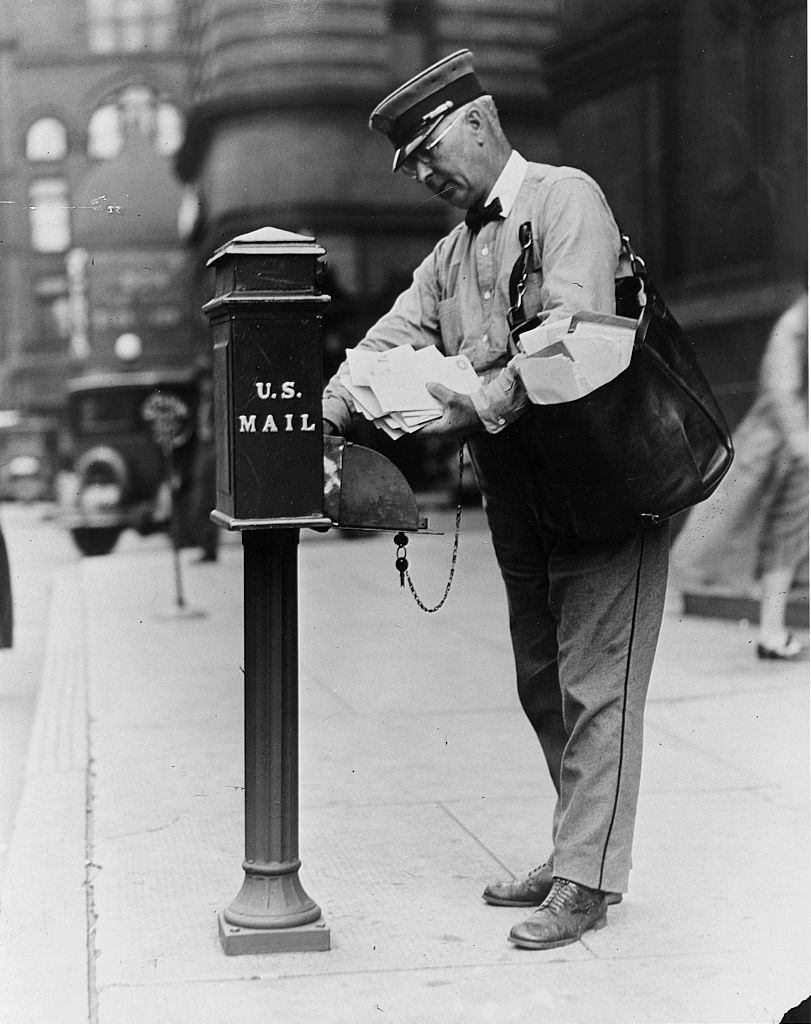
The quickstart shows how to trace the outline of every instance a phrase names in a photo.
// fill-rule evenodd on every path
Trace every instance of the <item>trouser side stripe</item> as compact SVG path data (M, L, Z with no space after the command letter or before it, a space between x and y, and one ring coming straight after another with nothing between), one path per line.
M645 536L643 531L640 535L640 553L637 571L631 626L629 637L623 693L622 721L621 725L619 757L614 801L602 855L598 889L603 889L603 877L607 852L617 812L622 774L624 752L626 719L630 673L636 622L641 585L641 578L645 541Z

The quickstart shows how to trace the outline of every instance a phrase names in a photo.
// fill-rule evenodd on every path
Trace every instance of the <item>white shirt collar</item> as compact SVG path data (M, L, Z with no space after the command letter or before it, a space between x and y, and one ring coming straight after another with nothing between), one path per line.
M500 199L502 208L501 217L506 218L510 211L526 175L528 163L517 151L513 150L486 201L486 206L497 197Z

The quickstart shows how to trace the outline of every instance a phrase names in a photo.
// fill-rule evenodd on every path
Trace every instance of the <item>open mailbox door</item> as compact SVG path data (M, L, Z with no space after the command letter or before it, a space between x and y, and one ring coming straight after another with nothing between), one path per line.
M428 522L420 516L415 497L406 479L397 467L376 451L348 442L344 438L324 436L324 481L325 513L333 525L343 528L365 530L426 531Z

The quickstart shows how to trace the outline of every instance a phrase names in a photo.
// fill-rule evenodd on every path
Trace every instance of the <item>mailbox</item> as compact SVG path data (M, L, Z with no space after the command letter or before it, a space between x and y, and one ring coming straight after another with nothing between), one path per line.
M245 839L244 880L238 895L218 917L221 944L227 954L328 950L331 936L317 904L307 895L299 879L298 836L298 661L297 550L300 528L338 525L356 529L417 530L425 528L409 485L398 469L377 453L339 438L324 437L321 410L321 320L328 298L317 287L318 262L325 252L312 238L270 227L234 238L214 254L215 294L204 308L213 330L217 489L217 507L210 515L219 526L242 532L244 563Z
M425 531L427 524L419 515L414 495L399 469L378 453L340 439L324 439L321 406L321 320L329 296L320 292L317 285L318 261L326 251L310 237L268 227L236 237L216 251L209 261L215 272L215 296L203 307L213 329L214 367L214 407L217 473L217 506L211 518L226 529L241 530L335 525L353 529Z
M320 293L316 284L317 264L324 251L312 238L273 228L265 228L237 237L220 248L209 261L215 272L215 295L203 308L213 328L217 481L217 507L212 518L227 528L325 525L323 485L321 394L321 316L330 296Z

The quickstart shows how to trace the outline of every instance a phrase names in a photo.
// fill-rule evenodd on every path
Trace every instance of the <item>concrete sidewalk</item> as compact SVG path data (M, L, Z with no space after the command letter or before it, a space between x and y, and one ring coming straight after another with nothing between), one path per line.
M185 564L187 602L206 617L170 617L172 562L158 538L68 567L55 580L40 702L7 872L0 919L0 1024L337 1024L453 1022L774 1022L811 992L808 664L761 663L753 655L754 631L734 623L681 618L675 598L668 609L652 684L631 893L609 912L609 927L549 953L518 950L505 937L522 912L483 904L480 891L493 876L523 873L547 857L553 796L534 738L516 702L503 595L480 510L465 512L456 581L447 606L436 615L423 615L398 583L390 534L350 540L303 531L300 552L300 845L303 885L322 910L333 939L330 952L225 957L218 942L216 915L240 890L243 846L242 556L237 537L228 537L219 564ZM442 595L453 541L450 534L412 539L409 552L414 582L429 603ZM452 529L449 513L432 513L431 528Z

